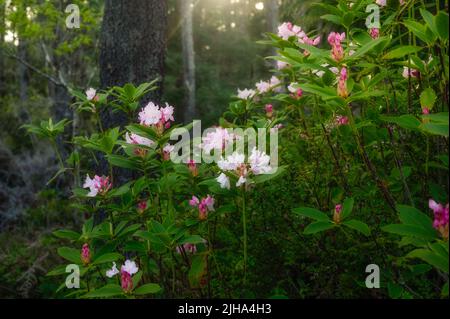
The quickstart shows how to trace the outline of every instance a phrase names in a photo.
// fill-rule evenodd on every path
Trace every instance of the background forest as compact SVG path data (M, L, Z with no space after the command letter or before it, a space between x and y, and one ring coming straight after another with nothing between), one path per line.
M448 1L376 1L382 7L382 27L365 30L365 7L375 1L257 0L169 0L165 1L111 0L0 0L0 298L73 298L61 289L64 261L82 258L85 267L91 263L83 260L85 234L90 246L115 255L97 242L103 237L89 237L89 227L103 225L83 201L75 189L82 186L89 166L105 173L104 158L113 166L117 186L133 179L133 187L128 190L136 201L137 176L116 167L135 169L127 164L113 164L108 154L96 161L100 147L81 152L89 141L86 136L113 132L116 126L129 129L127 118L120 112L83 112L90 107L107 104L101 94L117 97L126 110L155 101L175 106L174 124L186 125L193 119L201 119L203 128L211 126L284 128L280 150L284 175L255 185L251 196L232 191L226 194L208 184L215 169L200 169L200 178L173 189L174 212L187 211L191 187L206 197L212 192L220 205L207 229L200 225L194 230L211 243L199 249L201 274L194 273L197 260L186 255L187 244L204 245L200 242L181 241L176 249L185 260L179 261L173 252L160 251L138 266L148 270L142 281L158 281L157 297L344 298L448 298L448 30ZM261 97L236 97L238 89L254 87L257 82L271 77L276 71L284 90L267 89L273 97L256 85ZM380 289L367 289L364 283L366 264L376 263L386 270ZM155 80L142 95L127 101L126 90L105 91L113 86L138 85ZM127 216L116 228L117 235L131 227L127 236L140 235L134 219ZM80 28L68 28L66 23L73 3L80 9ZM307 29L312 41L292 42L292 25ZM164 173L157 177L169 184L165 169L171 170L184 183L184 170L166 165L156 154ZM179 226L181 222L148 215L142 225L154 220L170 234L170 221ZM243 236L238 207L243 206L251 217ZM430 221L446 209L446 233ZM342 57L338 59L340 40L330 40L331 31L344 32ZM148 183L143 193L158 190L164 204L164 185ZM87 281L87 291L90 297L116 296L108 290L95 294ZM28 126L52 118L40 135L34 127ZM60 248L75 242L76 258ZM348 81L342 70L352 69L358 77ZM105 205L105 212L112 208L111 223L119 208ZM286 38L279 26L290 20ZM89 99L88 88L97 88L97 94ZM410 247L418 248L413 255L406 256ZM342 222L351 213L358 219ZM121 205L127 200L124 191L120 195ZM441 208L432 209L431 198ZM64 126L51 131L57 122ZM431 111L438 116L426 119ZM355 107L347 114L345 106ZM102 276L90 282L102 282Z

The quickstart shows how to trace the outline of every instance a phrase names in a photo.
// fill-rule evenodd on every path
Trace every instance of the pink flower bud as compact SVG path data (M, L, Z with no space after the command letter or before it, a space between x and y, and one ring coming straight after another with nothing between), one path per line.
M147 208L147 203L146 201L142 201L137 204L137 209L140 214L142 214Z
M269 118L271 118L273 114L273 105L271 104L266 104L265 106L266 116Z
M127 272L125 271L121 271L121 286L124 292L126 293L130 293L133 289L133 283L131 275Z
M198 176L198 169L196 164L194 160L189 160L188 164L187 164L190 171L193 177Z
M430 113L430 112L429 108L425 107L422 109L422 113L425 115L431 114Z
M84 265L86 265L90 263L91 257L90 249L88 244L86 243L82 246L81 253L81 260Z

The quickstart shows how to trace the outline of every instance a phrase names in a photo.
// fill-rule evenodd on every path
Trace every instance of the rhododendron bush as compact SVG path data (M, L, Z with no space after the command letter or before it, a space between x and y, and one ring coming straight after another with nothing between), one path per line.
M367 26L368 6L376 1L361 1L339 1L332 5L322 3L316 4L328 13L321 18L331 23L331 31L307 30L291 21L280 24L277 34L268 33L261 43L276 48L276 55L266 58L273 63L273 76L237 89L228 108L215 127L202 137L198 147L204 152L217 154L217 162L195 161L192 152L179 164L171 159L177 148L170 135L181 127L174 116L175 107L167 103L141 102L155 83L73 92L77 99L74 106L80 113L91 114L97 130L72 139L77 149L57 174L80 176L79 187L73 190L72 207L86 217L81 230L60 229L53 234L62 239L58 253L65 261L47 275L60 279L60 293L70 298L135 297L366 297L419 298L448 296L448 230L449 218L448 189L448 12L416 1L377 1L380 23ZM255 147L236 149L240 142L248 144L230 129L265 129L266 145L278 135L278 163L274 163L268 151ZM124 113L130 122L124 127L102 129L98 114L108 108ZM65 122L54 124L50 121L28 130L54 142ZM79 265L80 289L68 289L65 281L67 264ZM380 285L377 290L366 287L366 266L376 264L380 270Z

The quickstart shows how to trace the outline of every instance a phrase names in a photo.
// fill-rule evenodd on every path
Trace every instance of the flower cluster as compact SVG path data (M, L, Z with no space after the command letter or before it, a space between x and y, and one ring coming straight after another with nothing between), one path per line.
M331 54L332 58L337 62L341 61L344 57L344 50L341 43L345 38L346 37L345 32L344 32L340 34L335 32L331 32L328 37L328 42L331 46L332 47Z
M436 202L432 199L430 199L429 202L429 208L434 212L434 216L433 227L440 232L441 236L445 239L448 240L449 236L449 206L448 202L445 207L441 204Z
M141 125L150 126L155 126L160 133L166 128L170 128L171 122L175 121L174 120L173 114L174 112L174 107L169 105L167 102L164 107L160 107L153 103L154 102L149 102L141 111L139 114L139 120Z
M254 97L256 93L256 91L251 89L246 89L242 90L238 89L238 92L237 97L240 99L244 100L248 100Z
M231 133L227 129L220 127L216 127L213 132L208 132L206 136L202 140L200 146L205 152L209 154L213 149L222 151L223 150L236 139L235 134Z
M126 260L124 264L121 267L120 273L121 275L121 286L123 290L125 293L129 293L132 291L133 287L132 275L138 272L139 269L134 261ZM116 264L114 261L111 269L106 271L106 277L111 278L118 274L119 274L119 270L117 269Z
M200 220L204 220L207 218L208 212L214 211L214 202L215 202L214 198L209 195L206 196L208 197L202 198L200 201L196 196L192 196L191 200L189 200L189 202L190 206L199 208L198 209L199 214L199 218Z
M265 93L266 93L275 88L278 87L281 82L276 76L272 76L270 80L268 81L261 81L257 83L256 84L257 91L262 94Z
M263 152L258 150L254 147L248 159L248 163L245 163L245 155L237 152L235 152L226 158L221 157L218 163L218 167L223 171L216 179L222 188L230 189L230 181L228 176L224 172L230 171L236 173L239 177L235 187L239 187L247 182L247 178L249 173L253 173L254 175L258 175L268 173L272 169L270 166L270 156L269 156Z
M93 179L92 180L88 174L85 181L84 185L83 183L83 188L89 188L90 192L86 195L89 197L94 197L98 194L103 195L107 193L112 187L112 183L109 181L109 177L102 176L102 177L95 175Z

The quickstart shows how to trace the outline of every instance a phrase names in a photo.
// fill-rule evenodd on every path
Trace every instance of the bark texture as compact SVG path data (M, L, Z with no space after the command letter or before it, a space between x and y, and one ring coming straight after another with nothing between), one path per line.
M164 60L166 45L167 5L165 0L106 0L100 43L100 80L102 89L114 86L121 86L128 82L137 85L158 78L162 80L164 73ZM103 112L102 121L105 128L117 126L122 126L126 124L126 115L119 113ZM147 95L143 102L151 100L158 101L161 95L161 82L159 82L159 89Z

